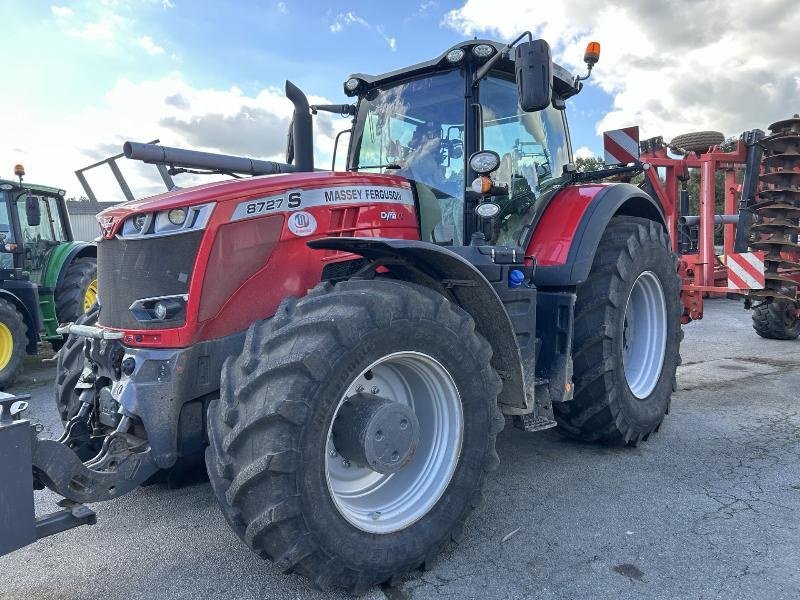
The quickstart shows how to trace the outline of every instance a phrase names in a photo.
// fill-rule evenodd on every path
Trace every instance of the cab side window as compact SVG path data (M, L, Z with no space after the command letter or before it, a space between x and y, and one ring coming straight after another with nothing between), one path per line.
M483 149L496 151L501 159L500 166L493 176L497 183L508 185L509 196L494 199L501 207L499 218L501 224L498 243L513 245L518 243L517 237L526 222L525 216L530 213L541 194L562 181L562 169L570 160L570 151L563 113L551 106L541 111L525 113L519 106L515 81L492 75L482 82L480 89L480 99L483 110Z

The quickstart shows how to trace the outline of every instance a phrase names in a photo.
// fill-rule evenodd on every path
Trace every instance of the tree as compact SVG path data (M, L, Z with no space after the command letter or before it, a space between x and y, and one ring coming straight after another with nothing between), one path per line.
M604 168L605 164L603 159L595 156L588 157L577 157L574 161L578 172L585 172L598 170Z

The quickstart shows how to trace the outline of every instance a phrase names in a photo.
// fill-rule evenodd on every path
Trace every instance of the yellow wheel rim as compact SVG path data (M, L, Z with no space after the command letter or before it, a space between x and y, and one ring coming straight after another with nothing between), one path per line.
M87 287L84 297L83 303L83 307L84 313L88 311L96 301L97 297L98 286L97 279L93 279Z
M0 322L0 370L4 369L10 362L13 354L13 348L14 346L12 333L9 327L4 323Z

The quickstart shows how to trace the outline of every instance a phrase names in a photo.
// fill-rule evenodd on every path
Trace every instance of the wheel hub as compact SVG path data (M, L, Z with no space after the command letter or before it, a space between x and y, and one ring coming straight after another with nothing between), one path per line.
M419 423L412 409L407 405L371 394L361 393L348 399L340 408L332 430L332 440L341 457L360 467L367 467L378 473L385 474L394 473L400 470L410 462L416 450L419 439Z
M636 398L643 399L652 393L660 377L666 351L667 335L667 313L663 289L657 276L651 271L643 271L634 283L627 302L623 319L622 346L622 355L625 374L629 389Z
M375 534L383 534L404 529L420 519L434 506L446 489L457 466L461 450L463 419L460 394L449 371L432 357L416 351L401 351L385 355L371 364L350 382L340 400L330 426L325 452L326 478L331 498L341 515L358 529ZM368 414L357 419L350 413L362 409ZM368 452L377 469L366 460ZM371 441L367 441L366 431L371 432ZM360 405L362 400L368 400L366 408ZM383 440L375 439L380 430ZM392 460L395 450L398 454L397 460ZM408 427L402 428L404 418ZM342 413L344 419L336 419Z

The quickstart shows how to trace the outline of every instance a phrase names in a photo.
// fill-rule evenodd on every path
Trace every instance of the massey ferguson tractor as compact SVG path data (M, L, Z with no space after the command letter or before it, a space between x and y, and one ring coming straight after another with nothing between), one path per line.
M531 433L557 425L574 437L606 444L636 445L658 430L671 401L682 333L681 281L662 203L636 185L595 181L642 167L611 167L590 176L574 172L565 103L582 89L581 79L552 63L549 45L525 33L509 45L479 39L460 43L432 60L380 75L354 74L343 85L351 104L314 106L288 81L285 90L295 109L285 164L128 142L125 156L179 171L256 175L174 191L113 207L99 215L98 305L62 331L70 336L59 355L56 398L66 429L60 440L38 439L34 425L20 418L25 398L5 398L0 440L2 492L0 554L96 518L85 504L120 497L155 475L204 453L210 482L229 525L247 546L285 571L304 574L318 586L360 591L429 564L446 544L463 536L466 517L479 505L485 474L499 466L494 441L507 419ZM314 169L311 115L323 110L353 117L345 171ZM62 511L33 520L32 488L45 486L63 497ZM599 45L590 43L585 58L590 71L599 58Z

